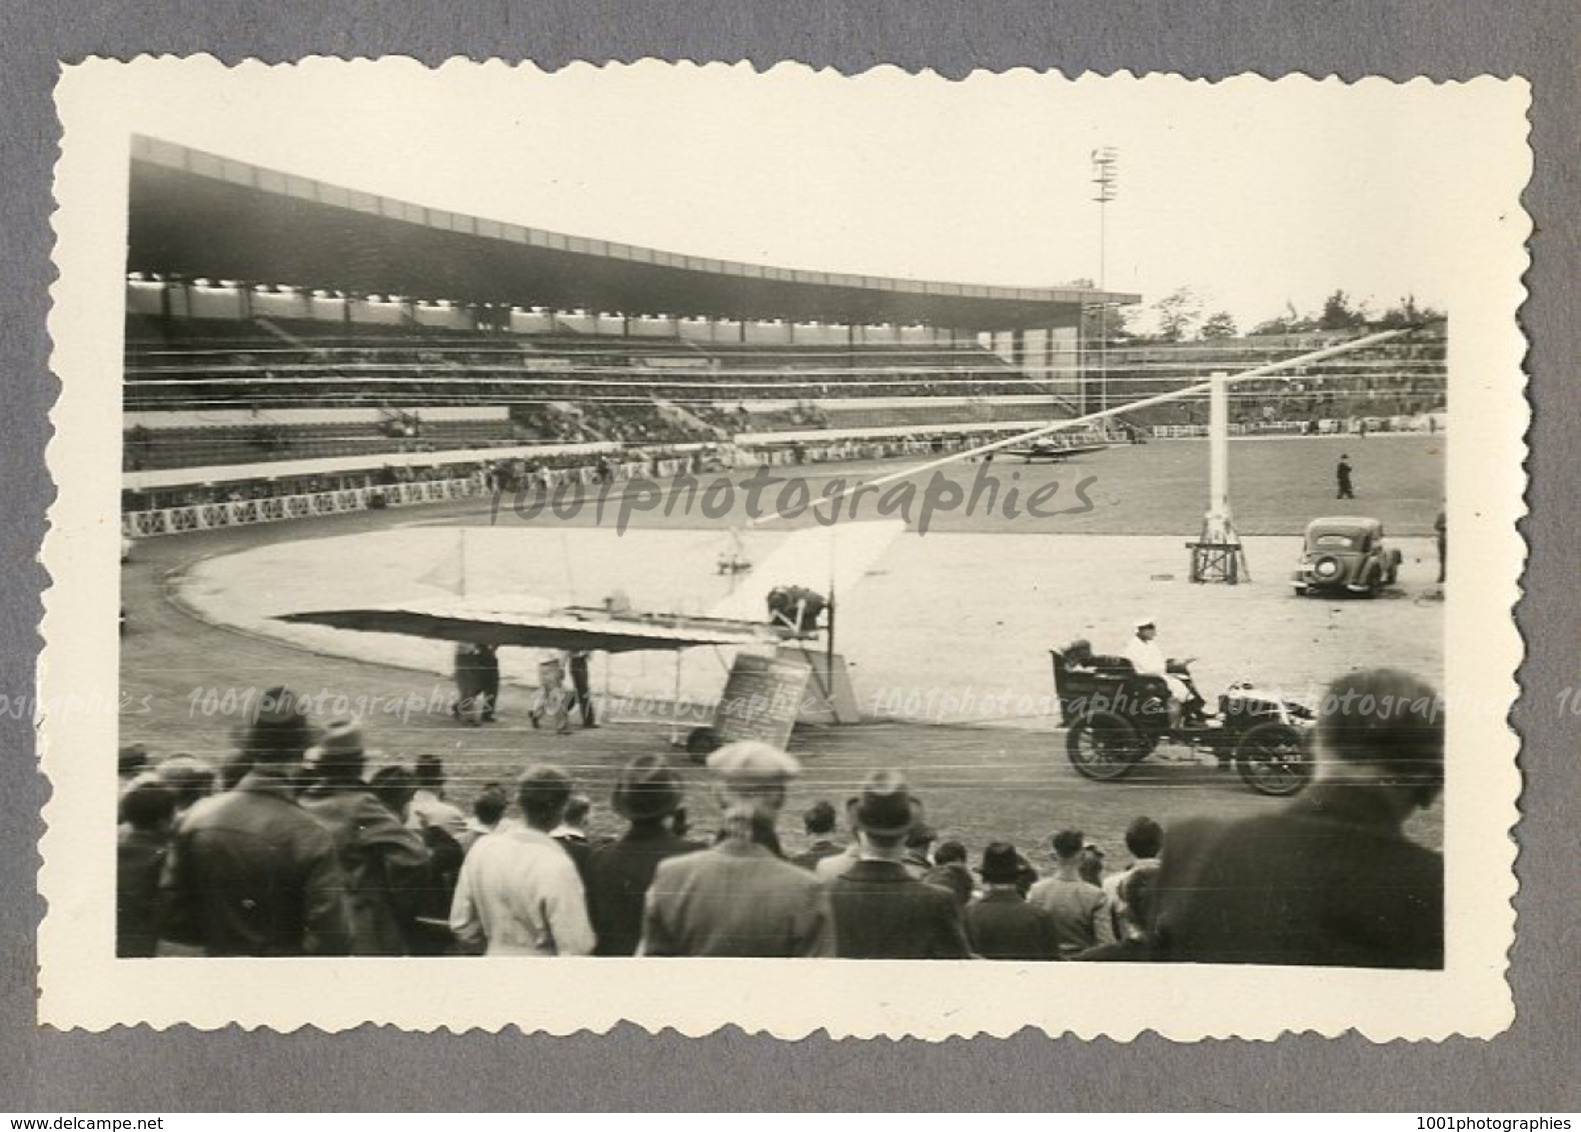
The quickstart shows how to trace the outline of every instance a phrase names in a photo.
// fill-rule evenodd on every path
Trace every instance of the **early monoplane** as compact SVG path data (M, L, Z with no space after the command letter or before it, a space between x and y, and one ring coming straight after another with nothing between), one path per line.
M1100 442L1080 443L1056 437L1046 437L1034 440L1025 446L1004 449L1004 455L1021 457L1026 464L1041 461L1055 463L1107 449L1110 445Z
M712 699L722 702L734 678L742 655L804 666L809 692L783 721L785 734L796 717L855 723L857 711L843 659L833 650L834 594L849 595L906 526L899 519L806 528L788 533L750 575L743 574L727 596L702 615L635 608L622 594L611 594L601 605L555 604L533 596L517 594L466 595L464 584L445 597L365 607L295 612L278 615L282 621L356 631L399 634L427 639L562 652L626 653L662 650L676 654L674 701L697 700L681 693L681 652L704 647L730 651L734 661L717 666ZM706 744L712 735L692 738Z

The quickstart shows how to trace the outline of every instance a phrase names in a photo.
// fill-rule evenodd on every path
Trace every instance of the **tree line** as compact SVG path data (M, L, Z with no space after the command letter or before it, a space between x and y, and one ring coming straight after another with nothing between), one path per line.
M1087 336L1134 342L1173 342L1237 338L1242 335L1235 318L1226 310L1205 313L1205 303L1192 286L1182 286L1163 296L1146 309L1154 314L1157 328L1151 334L1136 330L1137 311L1126 308L1088 311L1085 317ZM1288 300L1284 314L1258 323L1245 332L1248 337L1297 334L1317 331L1376 330L1397 329L1445 317L1431 306L1419 304L1413 295L1408 295L1378 314L1365 301L1356 301L1342 289L1337 289L1325 299L1320 309L1303 314Z

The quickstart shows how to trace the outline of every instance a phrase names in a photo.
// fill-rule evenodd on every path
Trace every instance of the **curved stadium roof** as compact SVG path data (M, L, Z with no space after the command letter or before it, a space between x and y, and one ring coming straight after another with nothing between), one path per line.
M784 269L696 257L540 230L435 209L318 182L149 138L132 137L127 270L171 276L281 283L361 294L391 294L572 310L846 323L916 323L971 332L1076 325L1082 305L1140 302L1140 296L1077 287L1047 289L992 287Z

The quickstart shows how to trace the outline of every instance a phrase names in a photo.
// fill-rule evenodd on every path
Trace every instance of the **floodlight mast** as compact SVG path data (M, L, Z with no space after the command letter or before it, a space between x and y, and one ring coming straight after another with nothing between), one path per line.
M1107 205L1117 197L1118 153L1116 147L1104 146L1092 151L1091 160L1097 192L1094 201L1099 204L1100 225L1099 240L1099 270L1098 274L1099 306L1098 360L1099 364L1099 412L1106 412L1109 407L1107 379L1107 297L1104 293L1106 286L1106 219Z

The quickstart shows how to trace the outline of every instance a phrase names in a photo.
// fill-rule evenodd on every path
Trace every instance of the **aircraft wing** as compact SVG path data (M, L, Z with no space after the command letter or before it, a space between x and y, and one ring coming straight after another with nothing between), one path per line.
M785 537L763 561L754 564L752 571L733 593L709 611L713 617L759 620L764 619L768 592L780 585L803 585L828 595L831 584L837 601L846 597L905 529L905 522L897 518L871 521L837 522L833 525L797 529Z
M707 624L704 619L608 613L602 610L538 610L438 602L366 608L300 612L280 615L277 619L292 623L322 625L339 629L400 634L440 640L542 649L617 652L650 650L669 651L703 645L740 646L778 639L768 625Z

